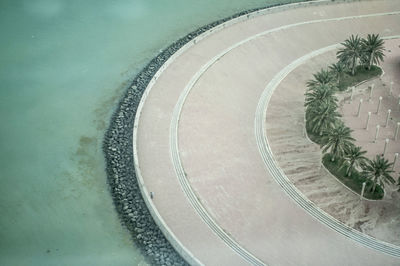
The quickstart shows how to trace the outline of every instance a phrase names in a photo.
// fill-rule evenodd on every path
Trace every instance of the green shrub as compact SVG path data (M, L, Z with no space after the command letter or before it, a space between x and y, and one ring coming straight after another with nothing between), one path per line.
M342 91L346 90L347 88L355 85L365 80L371 79L371 78L379 76L382 74L382 70L380 67L372 65L370 70L361 65L356 67L356 71L354 76L351 75L351 73L344 73L338 85L339 90Z
M362 186L363 182L366 182L366 188L364 192L364 197L368 199L378 200L383 198L384 192L382 188L378 184L374 193L371 192L372 182L361 175L361 173L355 169L352 170L350 177L346 176L346 171L348 167L348 163L343 160L344 159L339 160L331 161L331 154L328 153L323 156L322 163L330 173L340 180L341 182L354 191L359 194L361 194Z

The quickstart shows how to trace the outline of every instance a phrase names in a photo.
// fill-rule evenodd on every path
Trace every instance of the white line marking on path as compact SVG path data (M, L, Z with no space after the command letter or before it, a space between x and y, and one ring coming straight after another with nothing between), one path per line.
M300 192L284 173L276 161L271 150L267 137L266 124L267 109L269 101L274 91L285 77L296 68L308 60L314 57L339 47L341 44L335 44L312 52L297 59L285 67L276 75L272 79L267 85L260 98L255 115L255 135L258 148L263 160L269 171L275 180L289 196L301 207L305 210L313 217L335 231L368 247L396 257L400 257L400 247L377 239L360 232L344 224L322 210L318 207ZM400 38L400 34L396 36L384 37L382 39L389 39Z
M229 47L206 63L192 78L181 93L173 111L170 127L170 152L173 165L175 172L184 192L192 206L203 220L217 236L218 236L230 247L249 263L255 265L266 265L261 261L241 246L220 227L216 222L208 213L197 198L186 177L179 153L178 138L178 129L181 112L186 99L194 85L205 72L210 67L219 59L232 50L252 40L264 35L302 25L325 22L373 17L395 15L399 15L400 11L393 12L381 13L345 17L315 20L296 23L279 27L259 33L243 40ZM299 193L293 196L302 198ZM320 221L327 218L323 216ZM400 251L398 255L393 256L400 256Z

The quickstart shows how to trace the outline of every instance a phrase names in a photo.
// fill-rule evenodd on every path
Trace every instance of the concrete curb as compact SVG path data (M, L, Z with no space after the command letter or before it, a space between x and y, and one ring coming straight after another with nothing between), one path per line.
M180 241L176 237L162 218L155 206L150 198L149 192L146 187L140 169L140 164L138 160L136 144L137 134L137 129L139 126L139 122L142 109L147 97L155 83L157 79L171 63L185 51L202 39L226 27L258 16L300 7L313 6L325 4L334 4L337 2L325 0L303 2L262 9L238 17L227 21L206 31L181 47L178 51L168 58L168 59L156 72L146 88L139 103L134 120L133 135L133 145L134 165L140 190L143 198L154 220L164 235L179 254L191 265L202 265L198 259L194 257L192 253L184 247ZM339 0L338 2L352 2L352 0L348 1L344 0Z
M157 79L168 66L182 53L202 39L215 32L229 26L244 20L250 19L256 16L286 10L290 8L297 8L311 5L330 4L332 3L328 1L315 1L317 2L298 3L285 6L276 7L254 12L231 20L221 24L218 26L207 31L195 38L190 42L186 44L170 57L164 65L159 69L150 82L145 91L139 105L137 113L136 113L133 139L136 140L137 133L137 129L139 125L141 110L145 102L146 98ZM199 261L187 250L182 245L176 238L157 211L149 198L149 195L140 172L140 163L137 158L136 142L134 146L135 169L141 184L140 188L148 208L152 209L151 212L155 221L169 241L180 254L184 258L190 263L198 266ZM255 35L254 38L265 33ZM351 2L349 1L339 1L342 2ZM243 43L247 41L249 40L244 40ZM369 14L364 16L370 16Z

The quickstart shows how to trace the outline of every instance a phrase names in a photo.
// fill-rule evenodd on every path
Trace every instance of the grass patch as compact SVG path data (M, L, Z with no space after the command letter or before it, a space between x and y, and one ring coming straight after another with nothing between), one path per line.
M382 70L380 67L376 66L371 66L371 69L369 70L363 66L357 66L356 68L355 75L353 76L349 73L344 73L338 85L339 90L342 91L346 90L347 88L355 85L365 80L371 79L371 78L379 76L382 74Z
M366 179L360 172L355 169L353 169L350 176L346 176L346 172L349 164L344 159L331 161L331 155L328 153L323 156L322 161L323 164L329 172L349 188L360 195L361 193L363 182L366 182L366 187L364 193L364 198L374 200L382 199L384 195L384 191L381 186L377 185L374 193L372 193L372 189L373 185L372 181ZM361 82L382 75L382 70L380 67L374 66L369 70L363 66L357 66L354 77L349 73L344 73L338 86L338 90L342 91ZM319 145L321 145L323 136L316 134L311 130L312 124L306 119L306 133L310 140ZM307 109L306 111L306 117L307 119Z
M373 185L371 181L364 178L360 172L355 169L353 169L350 176L346 176L346 171L349 165L346 161L342 160L335 160L333 163L331 160L331 155L328 153L323 156L322 161L323 164L330 173L338 179L349 188L355 192L360 195L361 194L362 186L363 182L367 182L366 187L364 194L364 198L375 200L383 199L384 192L381 186L377 185L374 193L371 192ZM311 131L309 123L306 122L306 131L309 139L315 143L320 145L322 136L317 135L312 132Z
M364 194L365 198L374 200L378 200L383 198L384 192L381 186L377 185L374 193L371 192L372 188L372 182L364 178L359 171L353 169L350 176L346 176L346 171L348 167L348 163L341 160L336 160L332 162L331 159L332 158L330 154L324 154L322 161L323 165L327 168L329 172L337 178L344 184L355 192L361 195L362 185L363 182L367 182L366 187Z

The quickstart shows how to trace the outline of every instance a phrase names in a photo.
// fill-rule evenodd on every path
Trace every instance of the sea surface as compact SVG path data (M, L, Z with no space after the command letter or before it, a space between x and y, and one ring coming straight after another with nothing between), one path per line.
M128 233L120 224L107 187L103 153L101 147L102 139L112 112L130 81L143 66L162 49L178 38L205 24L244 10L284 1L238 0L52 0L0 0L0 193L0 265L146 265L146 261L130 238Z

